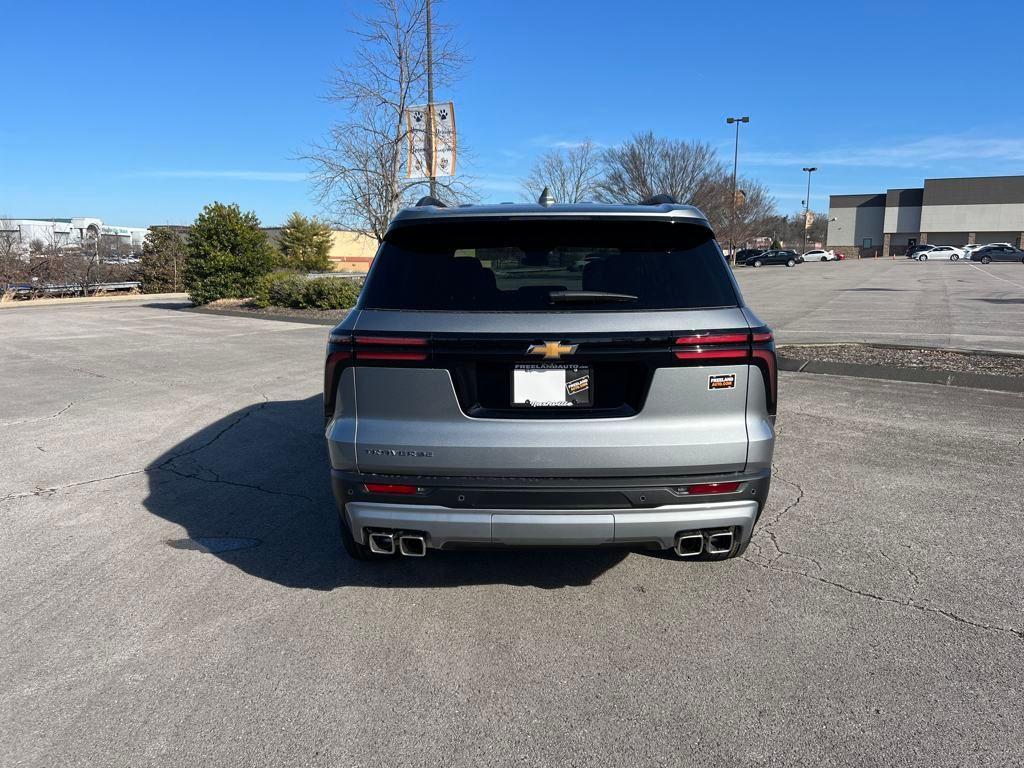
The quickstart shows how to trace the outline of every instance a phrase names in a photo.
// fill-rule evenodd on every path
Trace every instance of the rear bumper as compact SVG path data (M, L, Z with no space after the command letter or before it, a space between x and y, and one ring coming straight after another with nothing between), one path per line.
M740 551L746 546L767 496L770 477L767 473L731 478L742 482L736 494L690 497L676 493L673 487L695 481L688 478L669 485L606 484L596 489L592 481L581 487L547 485L543 488L459 486L444 485L427 489L422 497L384 497L366 494L352 476L335 470L332 474L334 492L344 521L357 541L366 544L368 531L379 530L424 534L428 547L441 549L465 546L592 546L615 545L670 548L681 531L733 528Z
M639 545L667 548L673 546L677 534L682 531L712 528L735 528L741 548L749 541L758 512L757 501L748 501L676 505L645 510L592 510L570 513L563 510L459 510L443 507L373 502L349 502L344 510L355 539L366 544L366 529L400 530L425 534L428 547L441 549L467 545L520 546L572 546Z

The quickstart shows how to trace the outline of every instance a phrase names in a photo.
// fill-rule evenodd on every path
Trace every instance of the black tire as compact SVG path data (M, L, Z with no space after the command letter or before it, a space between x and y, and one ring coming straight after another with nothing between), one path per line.
M787 268L788 267L794 267L796 263L794 259L789 259L786 263Z
M919 261L927 261L928 259L927 255L925 254L921 254L918 258Z
M960 256L957 254L953 254L950 258L951 261L956 261L960 259Z
M758 268L756 267L761 267L763 262L759 260L755 260L752 264L753 267Z
M385 559L385 555L374 555L366 545L360 543L355 540L344 514L341 514L339 520L341 531L341 542L343 547L348 555L355 560L364 561L378 558Z
M982 264L987 264L991 263L991 259L989 256L985 255L983 256L982 256L980 260Z

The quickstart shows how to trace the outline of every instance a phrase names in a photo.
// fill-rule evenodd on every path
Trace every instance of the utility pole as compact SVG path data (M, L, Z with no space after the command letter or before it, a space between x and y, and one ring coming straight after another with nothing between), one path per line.
M426 32L426 59L427 81L427 127L426 148L430 174L429 181L429 195L436 198L436 178L434 174L434 151L433 140L434 136L433 113L434 92L433 83L432 38L432 19L431 0L425 0Z
M741 123L749 123L750 119L748 115L741 117L727 117L727 124L735 124L736 128L735 133L734 166L732 178L732 219L730 229L730 241L731 261L735 265L736 261L735 234L737 219L737 181L738 159L739 129Z
M807 195L805 201L805 210L803 226L802 248L802 252L806 252L806 246L808 226L808 218L810 198L811 174L817 170L819 170L815 167L805 167L801 170L807 173Z

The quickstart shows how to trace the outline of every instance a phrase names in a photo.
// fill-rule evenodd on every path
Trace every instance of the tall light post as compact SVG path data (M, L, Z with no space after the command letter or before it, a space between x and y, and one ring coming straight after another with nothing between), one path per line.
M426 44L427 102L427 136L426 149L430 166L429 187L430 196L436 198L437 190L434 163L433 130L433 103L434 99L433 76L432 35L432 23L431 0L425 0Z
M737 215L737 180L738 158L739 128L741 123L749 123L750 119L748 115L740 117L728 117L726 121L729 124L736 124L735 134L734 165L732 180L732 219L730 229L730 240L731 260L734 265L736 261L735 234Z
M811 174L817 170L819 170L815 167L805 167L801 169L808 174L807 179L807 193L805 201L805 209L802 244L802 252L806 252L806 245L808 226L808 218L810 198Z

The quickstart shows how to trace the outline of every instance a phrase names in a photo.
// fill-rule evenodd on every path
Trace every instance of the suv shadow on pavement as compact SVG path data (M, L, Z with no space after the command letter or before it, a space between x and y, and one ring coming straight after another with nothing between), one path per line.
M185 529L184 535L167 543L180 549L205 552L252 575L287 587L324 590L349 586L404 588L428 588L486 584L504 584L552 589L587 585L626 557L628 549L506 550L431 552L425 559L399 558L361 563L348 558L341 549L339 521L330 487L322 418L322 401L319 395L307 399L256 403L216 421L168 450L148 468L149 492L144 504L150 512Z

